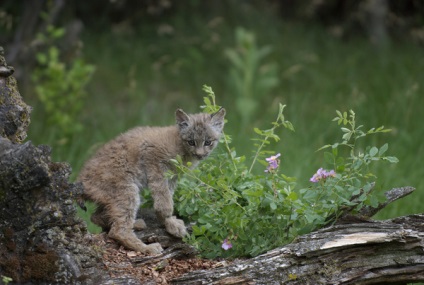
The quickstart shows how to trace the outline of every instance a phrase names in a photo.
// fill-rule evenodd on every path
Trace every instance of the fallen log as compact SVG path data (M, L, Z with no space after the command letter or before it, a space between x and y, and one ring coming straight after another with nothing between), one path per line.
M385 221L368 221L360 223L335 225L300 237L290 244L254 258L238 262L228 266L205 271L192 272L186 275L173 279L171 284L311 284L386 284L394 283L403 284L410 282L424 281L424 215L413 215Z
M132 276L117 275L107 282L125 284L131 280L131 284L244 284L392 284L405 284L409 282L424 281L424 215L414 215L383 221L375 221L363 216L352 216L337 223L306 235L300 236L290 244L273 250L251 259L240 259L232 261L216 261L203 270L187 272L183 276L174 277L170 274L164 282L160 277L149 272L142 274L136 273ZM181 260L193 258L196 254L194 249L169 235L159 225L155 225L136 234L145 242L160 242L164 248L168 247L162 255L154 256L135 256L125 259L135 272L148 269L155 270L159 264L165 264L165 272L172 271L170 260ZM386 196L394 201L413 192L414 188L410 187L402 187L387 191ZM112 266L107 269L116 273L115 268ZM377 208L382 208L389 203L385 202ZM146 215L145 209L142 217Z

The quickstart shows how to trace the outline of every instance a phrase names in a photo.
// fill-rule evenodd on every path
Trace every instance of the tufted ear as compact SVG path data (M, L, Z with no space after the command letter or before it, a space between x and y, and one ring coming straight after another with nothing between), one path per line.
M220 108L216 113L211 114L211 124L215 130L216 129L219 132L221 132L224 126L224 119L226 112L224 108Z
M177 109L175 113L176 119L176 123L179 125L180 129L183 129L189 126L190 121L190 117L181 109Z

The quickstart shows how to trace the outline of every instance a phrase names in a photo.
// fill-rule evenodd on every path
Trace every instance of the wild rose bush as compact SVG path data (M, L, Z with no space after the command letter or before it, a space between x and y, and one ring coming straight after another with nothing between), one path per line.
M356 126L355 112L351 111L342 113L338 111L335 120L340 126L343 134L340 142L324 146L319 150L330 150L323 153L329 169L319 168L315 174L311 173L310 187L301 189L296 189L296 179L280 173L279 167L284 159L284 152L265 149L271 142L280 140L275 130L283 127L289 130L294 130L292 124L283 117L284 105L280 104L278 115L271 128L266 130L254 129L257 137L253 139L255 149L253 158L250 163L245 156L239 156L231 143L231 137L224 134L221 142L225 151L221 152L217 151L197 168L191 170L189 165L185 165L179 160L174 161L179 171L179 182L175 197L178 214L192 223L192 234L185 240L198 248L202 255L207 258L224 257L254 256L290 242L299 235L307 233L325 225L333 223L346 208L358 210L366 205L377 206L380 201L375 195L370 193L376 177L369 171L369 165L374 162L385 160L393 163L397 162L397 158L384 155L388 148L387 143L380 148L368 147L363 153L357 150L357 140L368 135L390 131L382 127L364 132L361 126ZM204 86L208 96L204 98L203 111L213 113L221 108L215 102L215 95L210 87ZM256 163L262 163L264 171L254 174L253 169ZM341 147L347 149L348 156L344 157L339 155Z

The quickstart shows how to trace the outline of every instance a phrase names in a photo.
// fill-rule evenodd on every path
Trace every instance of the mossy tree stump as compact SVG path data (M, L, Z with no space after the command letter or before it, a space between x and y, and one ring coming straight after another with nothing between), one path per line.
M8 66L3 56L3 48L0 47L0 275L12 278L14 282L21 282L70 284L95 282L87 280L93 280L97 254L89 245L87 240L90 236L87 232L85 224L76 215L76 209L73 204L74 199L79 196L82 191L82 186L67 182L72 168L66 163L51 162L49 146L35 146L30 142L22 143L27 136L27 129L30 122L30 107L24 103L19 93L16 81L13 76L13 68Z

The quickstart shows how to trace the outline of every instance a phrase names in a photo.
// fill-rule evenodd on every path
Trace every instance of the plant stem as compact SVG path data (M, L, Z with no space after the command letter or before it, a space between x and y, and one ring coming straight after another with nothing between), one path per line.
M222 135L224 139L224 144L227 151L231 159L231 161L235 171L239 170L238 169L233 157L231 150L229 146L229 143L226 136L224 132L223 131Z
M254 165L255 164L260 152L264 146L266 140L267 141L269 137L270 136L266 136L264 140L257 150L255 154L254 158L250 167L248 173L251 173L252 170Z

